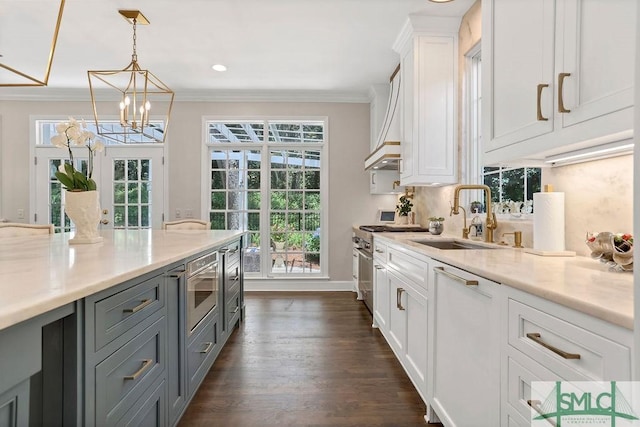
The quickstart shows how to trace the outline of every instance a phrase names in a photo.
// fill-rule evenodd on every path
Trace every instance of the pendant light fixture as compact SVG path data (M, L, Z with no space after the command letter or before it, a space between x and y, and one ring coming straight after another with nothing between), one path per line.
M5 44L0 44L0 87L47 86L53 61L56 46L66 0L61 0L58 8L49 10L49 5L43 6L37 3L20 1L6 2L4 10L0 10L0 26L4 31L6 35L10 34L15 37L5 37ZM31 70L39 67L41 61L44 66L44 74L42 78L36 76ZM37 29L48 35L41 40L35 35L28 33ZM23 39L28 34L29 43L37 43L26 50ZM54 28L52 36L46 31L50 28ZM44 44L52 40L47 51ZM13 39L12 45L7 45L6 40ZM24 33L15 35L15 31L21 31ZM54 4L50 1L52 9ZM48 56L45 63L46 52Z
M148 70L141 69L137 61L136 29L138 25L148 25L149 21L139 10L119 10L120 14L133 25L133 50L131 63L121 70L88 71L89 86L90 90L97 131L102 136L121 143L136 142L164 142L169 122L171 110L174 98L174 92L152 73ZM104 94L105 101L97 100ZM164 120L164 127L158 120ZM154 121L151 116L158 117Z

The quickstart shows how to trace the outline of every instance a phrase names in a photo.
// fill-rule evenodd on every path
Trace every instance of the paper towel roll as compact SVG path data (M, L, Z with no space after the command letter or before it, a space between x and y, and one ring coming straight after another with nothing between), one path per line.
M542 193L534 193L533 197L534 205L533 238L533 246L535 250L542 251L565 251L565 227L564 204L564 192L544 192Z

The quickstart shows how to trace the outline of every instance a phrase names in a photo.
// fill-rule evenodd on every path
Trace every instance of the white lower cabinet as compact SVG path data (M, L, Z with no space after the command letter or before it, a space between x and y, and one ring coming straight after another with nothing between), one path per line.
M499 425L500 404L499 321L498 284L448 265L433 260L431 273L430 299L432 303L429 320L431 328L429 335L429 379L427 394L431 404L444 426L459 426L494 427Z
M380 329L418 391L426 403L427 367L427 337L428 305L426 279L428 264L424 259L414 257L391 246L382 246L374 241L375 252L374 259L374 322ZM422 277L421 281L415 278Z
M631 381L633 335L632 331L512 287L507 283L500 284L456 267L430 258L401 244L374 237L374 324L379 328L428 407L428 421L441 421L445 427L528 427L541 404L532 398L532 382L539 381Z
M630 381L632 362L631 348L633 340L631 331L524 292L504 286L505 297L502 309L504 316L504 336L501 355L502 376L501 387L503 405L502 410L502 425L530 425L532 410L540 410L540 402L532 398L532 381Z

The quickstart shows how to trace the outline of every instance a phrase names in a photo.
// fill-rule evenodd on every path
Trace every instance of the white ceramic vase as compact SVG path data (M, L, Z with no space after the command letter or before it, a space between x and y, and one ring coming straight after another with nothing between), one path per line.
M84 191L76 192L67 190L65 198L65 211L76 227L74 237L69 240L69 244L89 244L102 242L103 238L99 235L98 228L101 216L98 191Z

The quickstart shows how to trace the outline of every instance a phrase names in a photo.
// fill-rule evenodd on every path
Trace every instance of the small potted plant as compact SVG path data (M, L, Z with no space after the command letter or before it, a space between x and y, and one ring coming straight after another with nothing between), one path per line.
M398 219L396 222L399 224L408 224L408 216L412 209L413 204L409 198L405 194L399 198L399 202L396 206L396 210L398 213Z
M443 231L444 226L443 221L444 223L444 218L442 217L436 217L434 216L429 218L428 230L430 234L438 235L442 233Z

